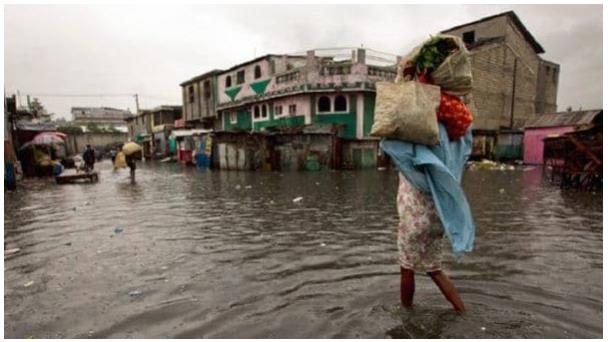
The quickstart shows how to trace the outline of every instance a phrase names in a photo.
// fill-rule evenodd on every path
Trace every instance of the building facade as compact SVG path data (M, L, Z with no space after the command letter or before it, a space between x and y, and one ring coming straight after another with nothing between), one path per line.
M168 142L168 138L175 127L176 121L182 120L182 106L162 105L152 109L146 110L141 110L137 115L130 117L125 120L130 140L143 144L144 150L144 156L147 158L161 158L169 154Z
M501 128L522 128L527 119L538 114L555 112L559 77L559 65L542 59L539 55L546 52L526 28L514 12L510 11L481 19L477 21L442 31L442 33L462 37L471 52L473 75L473 99L477 111L474 123L476 129L485 130L497 130Z
M186 127L197 128L220 129L216 108L218 99L217 92L218 88L217 83L217 76L222 70L213 70L202 75L193 78L180 84L182 88L183 117Z
M117 109L108 107L72 107L71 112L73 119L73 125L81 127L86 133L88 125L94 125L101 129L111 130L112 128L121 132L127 132L128 130L125 121L134 115L128 110Z
M368 138L373 122L373 106L375 95L375 82L381 80L393 80L396 75L396 58L389 62L387 66L366 65L366 50L358 49L347 52L352 58L339 60L335 57L316 56L315 51L308 51L306 56L267 55L236 66L218 75L218 108L223 130L240 129L258 131L271 127L279 127L309 124L338 124L344 126L343 138L360 139Z
M374 119L375 82L395 80L398 57L363 49L337 49L335 50L312 50L303 55L266 55L238 65L217 74L218 94L217 111L222 131L243 131L258 132L314 124L340 127L336 134L342 139L343 159L346 165L369 167L375 166L378 153L378 139L369 136ZM368 52L375 53L372 64L367 60Z

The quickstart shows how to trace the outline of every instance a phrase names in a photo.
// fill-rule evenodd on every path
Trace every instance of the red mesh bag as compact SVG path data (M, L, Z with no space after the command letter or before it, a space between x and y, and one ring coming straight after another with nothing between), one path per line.
M471 112L460 98L441 92L441 98L439 107L437 111L437 120L443 123L447 131L449 138L452 140L458 139L464 135L471 124L473 119Z

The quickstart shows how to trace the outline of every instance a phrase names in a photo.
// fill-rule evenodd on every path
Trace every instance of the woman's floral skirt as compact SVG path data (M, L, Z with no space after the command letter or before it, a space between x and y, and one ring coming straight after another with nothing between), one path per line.
M443 245L444 230L440 220L437 215L434 203L430 194L426 194L418 190L411 185L400 172L399 177L400 180L397 201L397 205L399 216L398 239L399 262L402 268L408 269L420 272L431 272L440 270Z

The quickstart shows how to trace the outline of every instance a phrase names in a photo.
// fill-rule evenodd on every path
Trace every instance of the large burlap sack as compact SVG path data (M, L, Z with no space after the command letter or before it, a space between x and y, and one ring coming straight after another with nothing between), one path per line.
M414 143L433 145L439 144L439 131L436 114L440 101L440 88L437 86L412 81L408 82L376 82L376 99L374 121L370 135L398 139Z
M449 55L439 67L430 75L433 83L441 88L445 93L456 96L461 96L468 95L472 89L472 70L470 60L470 54L461 38L450 35L437 35L439 38L451 40L457 48L456 51ZM417 56L421 49L430 39L413 49L410 53L403 58L398 70L398 81L402 78L403 65L412 60Z
M126 158L124 153L122 152L118 152L115 157L114 164L114 169L118 169L125 168L126 166Z

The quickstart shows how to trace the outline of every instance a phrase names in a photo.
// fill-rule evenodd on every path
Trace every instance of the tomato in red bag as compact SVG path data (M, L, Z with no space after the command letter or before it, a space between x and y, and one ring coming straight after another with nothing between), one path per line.
M458 139L464 135L471 124L473 119L471 112L460 98L441 92L441 98L439 107L437 111L437 120L443 123L447 131L449 138L452 140Z

